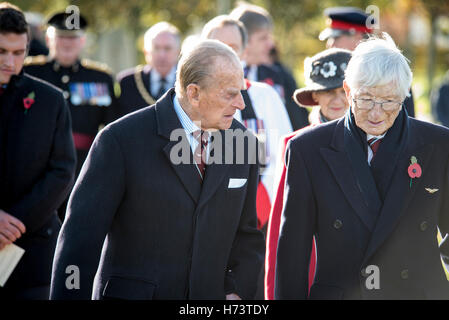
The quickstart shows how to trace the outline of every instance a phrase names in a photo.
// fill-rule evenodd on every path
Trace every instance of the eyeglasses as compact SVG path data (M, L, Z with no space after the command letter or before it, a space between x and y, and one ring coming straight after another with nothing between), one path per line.
M389 101L377 102L371 99L354 99L355 98L352 99L358 109L365 110L370 110L374 108L375 104L380 104L381 108L385 111L394 111L398 109L402 105L403 101L399 102L395 101Z

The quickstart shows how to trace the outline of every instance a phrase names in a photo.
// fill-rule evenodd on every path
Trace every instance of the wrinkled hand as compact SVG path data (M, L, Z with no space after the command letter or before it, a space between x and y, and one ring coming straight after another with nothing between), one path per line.
M19 220L11 215L0 209L0 250L2 250L5 246L14 242L22 236L26 231L25 225Z
M237 294L233 293L226 295L226 300L242 300Z

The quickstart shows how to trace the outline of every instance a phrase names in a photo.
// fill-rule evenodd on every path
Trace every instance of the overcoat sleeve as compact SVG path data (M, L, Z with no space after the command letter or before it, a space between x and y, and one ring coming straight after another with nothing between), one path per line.
M243 299L253 299L255 295L257 286L257 281L263 262L263 257L265 246L263 235L257 228L256 197L259 172L259 165L255 164L251 166L246 199L241 216L237 232L233 244L228 262L228 267L225 279L225 294L235 293Z
M50 297L52 299L91 299L93 282L98 265L103 244L116 211L122 199L125 188L125 171L124 156L117 140L110 127L106 127L96 138L81 171L69 200L66 217L59 236L54 258ZM80 272L80 289L67 289L66 280L69 275L66 272L67 267L73 265L78 267Z
M284 196L284 204L281 219L277 252L275 276L275 299L306 299L308 295L308 282L310 261L315 222L316 208L310 176L305 163L298 148L298 140L290 140L287 146L286 155L286 161L287 169Z

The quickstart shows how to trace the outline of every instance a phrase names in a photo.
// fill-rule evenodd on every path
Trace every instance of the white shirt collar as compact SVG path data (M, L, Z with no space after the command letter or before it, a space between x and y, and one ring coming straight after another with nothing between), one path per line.
M368 141L373 138L377 139L381 139L386 135L386 131L384 134L376 136L368 134L366 135L367 137L367 141Z

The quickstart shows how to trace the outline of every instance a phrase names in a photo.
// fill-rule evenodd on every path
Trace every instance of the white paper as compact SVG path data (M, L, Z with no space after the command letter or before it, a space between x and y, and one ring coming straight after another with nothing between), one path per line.
M228 188L239 188L245 185L247 179L240 179L230 178L228 186Z
M3 248L0 252L0 287L3 287L17 265L23 255L25 250L19 247L14 244L9 244Z

